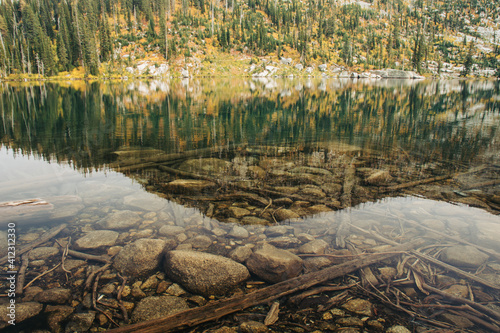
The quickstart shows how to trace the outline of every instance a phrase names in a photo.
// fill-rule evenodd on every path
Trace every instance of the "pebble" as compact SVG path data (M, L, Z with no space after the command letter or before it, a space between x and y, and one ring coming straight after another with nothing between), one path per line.
M386 333L411 333L411 331L405 327L400 325L396 325L394 326L393 326L388 329L387 329Z
M234 226L229 233L228 236L234 238L241 239L245 239L249 237L249 232L244 228L240 226Z
M361 315L368 316L372 316L372 305L369 301L362 299L354 299L350 300L346 303L342 305L343 308L351 312Z
M269 329L263 323L255 321L248 321L240 324L239 328L241 333L260 333L269 332Z

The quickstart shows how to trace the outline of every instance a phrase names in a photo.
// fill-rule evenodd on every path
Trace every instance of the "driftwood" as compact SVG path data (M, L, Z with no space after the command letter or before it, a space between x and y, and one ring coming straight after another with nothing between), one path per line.
M102 255L102 256L87 254L80 252L72 250L67 250L67 254L73 257L82 259L96 261L104 263L110 263L111 259L109 256Z
M500 320L500 313L488 307L478 303L469 300L464 298L458 297L442 291L436 288L430 286L424 283L422 286L429 291L440 295L452 301L468 305L483 313Z
M500 286L494 284L473 274L467 272L453 266L445 263L437 259L422 253L416 250L410 250L410 253L422 259L430 262L445 269L453 272L464 277L488 287L493 289L500 290ZM399 244L382 236L374 232L371 232L351 224L351 227L365 234L375 238L390 245L396 245Z
M419 185L431 183L448 179L453 177L453 175L443 175L445 176L440 176L429 178L419 180L405 183L392 186L390 186L381 190L381 192L387 192L396 191L407 188L412 187L418 186Z
M479 245L474 244L467 241L454 236L451 236L442 232L436 230L425 226L417 222L407 219L399 217L392 215L394 217L399 219L404 222L406 222L415 226L432 232L436 234L454 241L457 242L467 245L472 246L485 253L497 259L498 260L500 260L500 253L497 252L491 249L483 247Z
M315 272L307 274L281 282L245 295L240 295L224 300L219 301L200 307L191 309L161 318L127 326L111 330L109 332L119 333L128 332L145 332L149 333L158 332L168 332L214 320L226 315L260 304L267 303L300 290L308 289L313 286L335 278L340 277L367 266L392 257L397 253L392 254L374 254L369 257L350 261ZM406 251L412 249L422 243L421 239L403 245L392 248L390 252Z
M24 282L25 284L26 271L28 267L29 261L28 254L24 254L21 258L22 262L21 266L18 272L16 284L16 295L22 296L21 295L23 294Z
M473 189L478 188L490 186L494 186L500 184L500 179L495 179L497 180L488 181L474 184L463 187L462 189L465 190Z
M37 240L25 246L16 252L16 255L21 255L42 244L51 239L57 235L65 228L66 228L67 224L61 224L61 225L50 230L44 234ZM0 265L5 264L8 260L8 256L6 256L0 259Z
M37 280L43 276L53 271L61 265L61 263L57 264L57 265L50 269L45 271L37 276L33 279L27 284L22 288L25 289L27 288Z

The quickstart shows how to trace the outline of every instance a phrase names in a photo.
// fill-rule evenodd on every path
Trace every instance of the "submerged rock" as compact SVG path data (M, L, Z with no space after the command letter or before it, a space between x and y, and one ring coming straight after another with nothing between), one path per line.
M353 299L342 305L343 308L347 310L360 315L371 316L372 316L372 305L369 301L362 299Z
M35 260L46 259L55 255L59 254L59 249L58 249L54 247L39 247L34 249L29 252L29 259L31 260Z
M66 332L88 332L95 318L95 312L89 312L87 313L77 313L73 314L70 318L70 320L66 326L65 331Z
M298 249L299 253L308 254L324 254L327 247L328 247L328 242L327 244L324 240L318 239L317 239L303 245Z
M178 179L164 185L165 190L173 193L184 194L193 194L200 193L215 187L216 183L204 180L182 179Z
M54 288L46 290L45 290L37 294L34 299L38 302L45 303L53 303L62 304L66 303L70 301L72 297L72 293L70 289L58 288Z
M151 296L143 299L138 303L133 312L131 318L132 322L136 323L159 318L179 312L189 309L189 307L185 300L181 298L173 296Z
M33 317L37 315L42 311L43 305L39 303L35 302L16 302L15 309L15 323L17 324L29 318ZM7 306L0 306L0 329L10 326L9 322L11 318L7 316L9 315L10 311Z
M482 252L471 246L467 246L457 245L458 246L447 247L442 253L440 257L443 261L452 265L462 267L467 267L476 268L480 266L488 259L488 255L487 255Z
M118 238L119 234L118 232L107 230L101 230L97 231L92 231L88 233L84 236L78 239L75 243L76 247L82 249L93 249L98 248L102 246L113 246Z
M263 243L258 245L257 245L249 259L247 260L246 264L248 268L252 273L269 282L274 283L280 282L297 276L301 273L303 263L302 259L288 251L279 249L267 243Z
M48 319L47 321L51 330L51 332L58 333L62 331L60 324L74 312L74 308L70 306L60 306L62 305L54 306L48 305L45 310L45 313L48 313Z
M118 211L111 214L106 217L97 223L102 227L106 229L118 230L129 229L137 225L141 219L139 215L135 212L128 210L124 210L122 211Z
M137 208L147 211L158 211L166 206L166 200L157 196L157 195L149 193L140 193L136 194L127 196L123 199L125 205L131 206Z
M163 240L157 239L140 239L130 244L129 244L122 248L115 258L113 264L116 269L121 273L128 276L135 277L145 276L154 272L158 267L164 250L167 243Z
M384 170L377 170L369 175L365 180L366 183L372 185L378 186L379 185L385 185L391 181L392 181L392 177L388 171Z
M191 159L184 162L179 166L179 170L183 171L196 173L203 174L220 174L228 170L231 166L230 162L215 158L203 158L201 159Z
M224 294L232 289L242 282L249 278L249 273L246 267L228 258L217 255L207 253L192 251L180 251L177 250L168 252L165 256L165 272L171 279L177 282L192 292L206 296Z
M241 239L245 239L249 237L249 233L245 228L238 226L234 226L229 233L228 236L234 238Z
M295 219L300 217L298 214L291 210L287 209L278 209L274 214L275 216L278 221L282 221L286 220Z

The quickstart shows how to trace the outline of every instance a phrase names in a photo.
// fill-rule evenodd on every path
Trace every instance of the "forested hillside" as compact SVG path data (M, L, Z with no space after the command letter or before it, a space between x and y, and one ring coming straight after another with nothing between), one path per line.
M303 67L327 64L329 69L340 68L361 71L384 68L413 69L422 74L437 75L452 67L463 76L470 74L498 75L500 63L500 0L420 0L408 2L404 0L374 0L370 2L355 2L330 0L90 0L0 0L0 77L8 77L36 74L46 76L76 74L91 76L122 74L146 62L141 74L148 74L150 68L164 68L163 74L174 75L188 64L199 74L231 73L229 66L246 66L264 60L290 66L289 72L302 70L291 66L300 63Z

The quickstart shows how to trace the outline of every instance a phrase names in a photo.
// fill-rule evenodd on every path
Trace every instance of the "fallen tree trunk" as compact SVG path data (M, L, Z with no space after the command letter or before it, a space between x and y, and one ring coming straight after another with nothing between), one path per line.
M410 250L423 243L420 239L415 241L388 249L387 253L376 253L368 257L354 260L330 267L281 282L248 294L237 296L200 307L187 310L164 317L114 329L107 331L113 333L136 332L154 333L169 332L196 325L217 319L229 314L260 304L268 303L279 298L293 293L297 291L307 289L313 286L345 275L367 266L395 256L404 251Z

